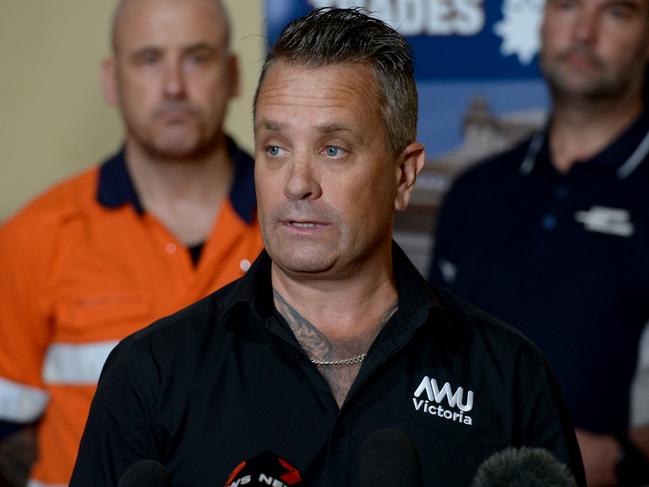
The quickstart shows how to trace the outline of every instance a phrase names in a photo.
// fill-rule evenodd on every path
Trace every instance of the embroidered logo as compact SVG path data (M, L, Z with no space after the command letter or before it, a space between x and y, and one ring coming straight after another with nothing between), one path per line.
M473 409L474 393L470 390L466 390L466 399L463 387L458 387L454 392L451 385L447 382L440 388L436 380L427 376L425 376L415 391L413 397L413 403L415 410L427 414L471 426L472 424L472 417L466 414ZM445 405L451 409L446 409L443 405Z
M628 210L597 206L593 206L589 211L580 211L575 214L575 220L583 224L586 230L596 232L619 236L628 238L634 234L634 225L630 220L630 216Z

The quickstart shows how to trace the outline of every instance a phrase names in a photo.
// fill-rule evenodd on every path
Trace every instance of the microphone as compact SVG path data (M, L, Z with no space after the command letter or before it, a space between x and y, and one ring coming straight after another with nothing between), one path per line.
M269 451L263 451L251 459L242 461L230 474L225 484L225 487L236 487L245 486L249 487L262 486L282 487L297 486L306 487L306 483L302 478L300 471L287 461L275 454Z
M138 461L129 467L119 481L116 487L171 487L170 479L163 465L156 461L147 459Z
M471 487L491 487L507 485L513 487L576 487L576 483L567 466L557 460L548 450L541 448L514 448L510 447L494 454L487 458L479 467Z
M392 487L396 486L405 487L422 487L421 461L415 443L405 432L395 428L385 428L376 431L369 435L361 447L359 466L360 472L360 486L365 487Z

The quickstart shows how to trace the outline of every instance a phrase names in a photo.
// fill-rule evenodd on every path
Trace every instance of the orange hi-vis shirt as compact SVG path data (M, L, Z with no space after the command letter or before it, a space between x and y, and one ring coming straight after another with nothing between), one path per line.
M106 357L119 340L158 319L192 303L244 274L262 248L256 213L252 159L229 140L229 146L235 169L230 198L223 203L208 240L204 244L197 265L193 264L189 250L140 205L121 153L104 163L54 187L36 199L0 228L0 422L29 423L38 420L38 460L31 473L30 487L66 485L71 475L78 447L98 378Z

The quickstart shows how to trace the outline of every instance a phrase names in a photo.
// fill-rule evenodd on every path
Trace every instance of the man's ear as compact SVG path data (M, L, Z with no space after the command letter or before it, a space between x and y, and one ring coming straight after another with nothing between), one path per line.
M229 83L230 85L229 96L235 98L240 96L241 90L241 75L238 57L234 54L231 54L229 60Z
M399 157L398 167L396 168L398 185L394 204L396 211L405 211L409 203L412 192L415 186L416 178L425 163L425 153L424 146L418 142L413 142L404 149Z
M106 58L102 63L101 76L104 99L109 106L114 107L119 106L119 93L117 88L116 69L114 57Z

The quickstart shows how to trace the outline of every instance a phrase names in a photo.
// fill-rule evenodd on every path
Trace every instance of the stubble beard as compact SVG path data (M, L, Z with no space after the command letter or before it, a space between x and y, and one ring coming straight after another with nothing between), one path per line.
M593 54L588 52L593 66L591 74L584 73L576 75L570 72L571 67L566 65L567 59L577 48L569 52L563 53L548 61L542 54L540 66L554 101L558 104L575 102L594 103L619 100L625 96L629 91L634 78L633 67L625 67L617 72L611 72L606 63ZM573 79L579 75L582 79Z

